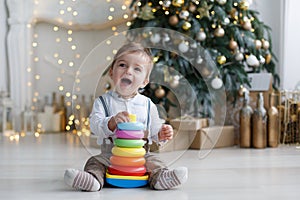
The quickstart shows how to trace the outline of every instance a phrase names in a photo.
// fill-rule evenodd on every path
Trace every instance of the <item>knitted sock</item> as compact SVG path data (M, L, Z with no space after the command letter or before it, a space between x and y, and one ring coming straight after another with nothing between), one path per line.
M64 176L64 180L67 185L78 190L89 191L96 191L100 190L101 186L97 179L92 175L84 171L80 171L75 169L67 169L65 172Z
M186 167L179 167L172 170L162 170L161 172L157 172L159 173L156 179L157 179L155 184L154 185L154 189L159 190L166 190L179 186L183 184L187 181L188 175L188 171Z

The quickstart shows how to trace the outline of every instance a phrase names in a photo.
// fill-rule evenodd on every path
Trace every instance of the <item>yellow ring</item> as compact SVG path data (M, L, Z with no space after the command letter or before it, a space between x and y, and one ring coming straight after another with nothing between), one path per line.
M127 157L140 157L144 156L146 152L144 148L130 148L120 147L114 146L112 149L112 154L116 156Z

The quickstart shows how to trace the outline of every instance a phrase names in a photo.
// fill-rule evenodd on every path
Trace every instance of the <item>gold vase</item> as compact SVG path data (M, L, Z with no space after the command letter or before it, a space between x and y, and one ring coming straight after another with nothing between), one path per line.
M248 148L251 147L251 115L253 114L253 110L252 109L249 105L249 97L247 93L245 91L244 93L244 97L243 106L240 111L240 147L244 148Z
M65 100L64 95L61 95L60 99L60 103L58 111L60 115L60 129L61 131L65 131L66 130L67 120L67 109L65 105Z
M260 91L257 96L257 105L255 109L254 110L252 117L252 136L253 134L252 140L252 144L254 148L265 148L267 145L267 139L266 126L267 118L266 109L264 108L264 104L263 95Z
M277 94L273 92L270 94L269 101L269 108L267 113L268 115L268 125L267 129L268 133L267 134L268 142L268 146L271 147L277 147L279 142L279 114L278 110L276 106L278 105L278 95L275 95Z

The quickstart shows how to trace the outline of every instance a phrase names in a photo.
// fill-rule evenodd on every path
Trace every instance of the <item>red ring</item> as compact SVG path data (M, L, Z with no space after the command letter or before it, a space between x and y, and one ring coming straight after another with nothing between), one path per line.
M108 168L108 173L114 175L132 176L141 176L145 175L146 171L146 167L144 166L136 167L120 166L114 165L110 165Z

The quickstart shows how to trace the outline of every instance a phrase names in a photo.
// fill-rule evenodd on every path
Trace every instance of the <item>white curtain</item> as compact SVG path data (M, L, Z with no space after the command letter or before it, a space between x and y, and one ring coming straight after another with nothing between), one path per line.
M8 69L7 65L6 54L6 49L5 51L6 45L6 34L7 30L6 19L7 17L5 4L5 0L0 0L0 43L0 91L3 91L8 92L9 88L8 83L8 74L7 69Z

